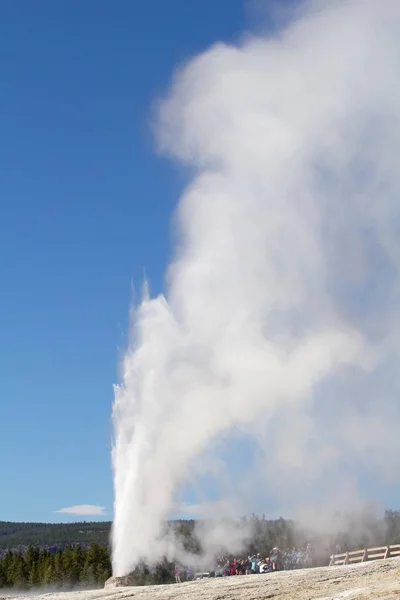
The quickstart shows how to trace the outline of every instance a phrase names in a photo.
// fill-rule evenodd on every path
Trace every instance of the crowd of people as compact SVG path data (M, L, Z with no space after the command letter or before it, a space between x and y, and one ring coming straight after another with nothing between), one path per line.
M305 568L309 568L313 566L313 561L311 545L308 543L304 550L294 548L290 550L285 551L283 558L284 569L289 570Z
M311 567L313 566L312 551L310 543L303 549L294 548L281 552L277 547L273 548L269 555L265 557L259 553L243 558L237 558L221 557L216 560L215 570L208 572L195 573L191 567L184 569L178 565L175 565L175 577L176 583L181 583L183 572L186 581L207 577L219 577L268 573L283 570L290 570Z
M258 573L266 573L283 569L282 554L278 548L274 548L271 552L270 556L262 557L260 552L246 558L234 558L233 560L223 557L217 560L217 567L215 571L215 576L217 577L239 575L248 575Z

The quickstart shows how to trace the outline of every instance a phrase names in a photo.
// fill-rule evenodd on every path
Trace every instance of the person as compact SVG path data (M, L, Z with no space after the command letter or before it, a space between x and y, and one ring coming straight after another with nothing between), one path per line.
M260 569L260 573L268 573L272 571L271 565L269 557L267 557L266 556L265 561L262 561L259 568Z
M252 557L248 556L246 561L245 564L245 574L248 575L252 573L251 564L251 558Z
M282 563L280 550L278 548L274 547L271 552L270 558L272 563L272 569L273 571L277 571L282 569Z
M179 565L176 564L175 567L175 577L176 583L181 583L180 574L180 569Z
M257 572L257 565L260 560L260 553L258 553L250 557L251 565L251 570L253 574Z
M312 548L310 543L308 543L306 548L305 557L305 566L309 568L311 568L313 564L313 557Z

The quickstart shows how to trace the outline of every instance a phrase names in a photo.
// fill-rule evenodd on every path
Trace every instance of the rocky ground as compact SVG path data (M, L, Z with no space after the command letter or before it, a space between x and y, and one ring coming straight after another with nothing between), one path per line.
M316 568L259 575L207 579L175 585L136 587L112 587L112 582L103 590L34 595L35 600L123 600L133 598L140 600L263 600L271 599L282 600L351 600L355 599L366 600L400 600L400 558L384 560L354 565Z

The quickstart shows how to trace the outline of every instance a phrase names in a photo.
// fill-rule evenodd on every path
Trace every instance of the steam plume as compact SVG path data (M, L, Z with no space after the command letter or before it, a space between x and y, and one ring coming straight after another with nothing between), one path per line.
M116 576L127 572L142 558L152 562L169 549L159 539L161 524L174 507L177 495L197 465L209 466L204 453L235 427L254 438L269 456L268 469L257 469L258 480L287 507L309 500L307 489L321 502L335 490L358 498L365 478L390 481L398 462L399 313L399 221L400 89L398 72L400 9L399 0L330 0L307 4L283 30L271 36L248 36L239 46L217 44L179 70L159 111L157 132L160 148L195 172L179 202L176 216L179 232L175 258L169 269L167 294L152 299L147 292L134 314L132 343L124 358L122 384L115 389L113 462L115 485L115 517L113 533L113 569ZM237 499L254 476L253 470L237 493Z

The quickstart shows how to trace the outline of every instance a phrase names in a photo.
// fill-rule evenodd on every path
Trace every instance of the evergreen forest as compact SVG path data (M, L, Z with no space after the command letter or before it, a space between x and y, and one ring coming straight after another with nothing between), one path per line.
M108 548L91 543L88 548L83 548L79 545L74 546L68 545L63 550L59 549L53 554L46 549L41 550L30 545L24 553L20 551L7 551L0 562L0 589L13 588L20 590L35 588L53 588L57 589L78 587L83 588L91 588L103 586L105 581L111 576L111 566Z

